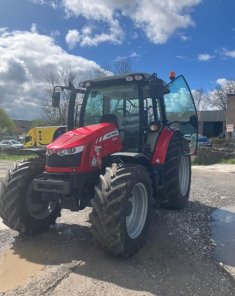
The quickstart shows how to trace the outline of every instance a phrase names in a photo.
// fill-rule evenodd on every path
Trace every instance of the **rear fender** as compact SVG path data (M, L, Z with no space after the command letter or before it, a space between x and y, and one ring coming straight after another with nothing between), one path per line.
M170 141L175 131L169 128L165 127L162 131L156 143L152 158L151 162L152 164L153 165L164 164L165 162L167 152Z

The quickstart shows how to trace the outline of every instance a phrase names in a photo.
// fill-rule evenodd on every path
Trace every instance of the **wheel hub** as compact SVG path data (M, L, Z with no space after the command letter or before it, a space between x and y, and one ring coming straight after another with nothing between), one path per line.
M180 159L179 170L179 180L180 190L182 195L185 196L188 190L190 179L190 172L189 174L190 166L189 162L188 157L182 154Z
M126 226L127 232L130 238L135 239L140 235L145 225L147 217L148 209L148 194L146 189L143 183L137 183L133 188L131 193L127 202L126 211Z
M31 216L32 216L37 219L43 219L51 215L51 214L55 209L57 207L58 201L57 199L51 200L47 194L36 192L33 190L32 186L30 186L26 197L26 203L27 209Z

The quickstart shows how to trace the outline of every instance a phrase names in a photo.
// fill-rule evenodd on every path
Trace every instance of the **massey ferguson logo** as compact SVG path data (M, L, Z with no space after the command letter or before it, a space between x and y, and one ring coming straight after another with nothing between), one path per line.
M101 137L96 140L96 143L101 143L101 142L111 138L119 136L119 132L117 129L113 131L108 133Z
M119 135L119 134L118 130L114 130L116 131L113 131L103 136L103 141L108 139Z

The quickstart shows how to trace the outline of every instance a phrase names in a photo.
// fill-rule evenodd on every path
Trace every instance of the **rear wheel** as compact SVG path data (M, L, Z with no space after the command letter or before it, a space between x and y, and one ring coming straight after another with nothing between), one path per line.
M105 175L100 177L100 182L96 189L96 193L94 198L91 202L93 207L90 217L91 223L92 223L91 230L94 236L101 246L101 247L113 254L118 255L129 256L137 251L144 242L145 237L150 216L152 193L152 183L147 171L143 166L137 165L121 165L113 164L112 167L107 167Z
M183 143L184 139L180 133L176 132L173 136L170 142L167 153L166 158L163 175L163 188L161 196L161 206L170 209L180 209L186 206L188 202L191 182L191 161L190 157L184 153Z
M50 199L47 193L41 193L33 191L33 179L44 171L45 161L41 158L35 158L17 165L13 170L9 171L8 175L1 185L0 200L0 215L2 218L4 223L11 228L21 233L39 233L48 229L50 225L55 223L56 218L60 215L60 209L57 197Z

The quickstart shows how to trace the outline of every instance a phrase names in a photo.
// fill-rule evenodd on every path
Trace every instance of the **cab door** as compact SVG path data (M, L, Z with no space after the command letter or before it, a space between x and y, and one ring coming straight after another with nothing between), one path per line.
M190 150L190 154L196 154L197 149L198 129L198 120L197 113L195 105L194 100L189 87L184 77L183 76L179 76L171 82L166 86L166 93L164 96L165 111L166 113L167 125L172 128L179 129L185 138L189 143Z

